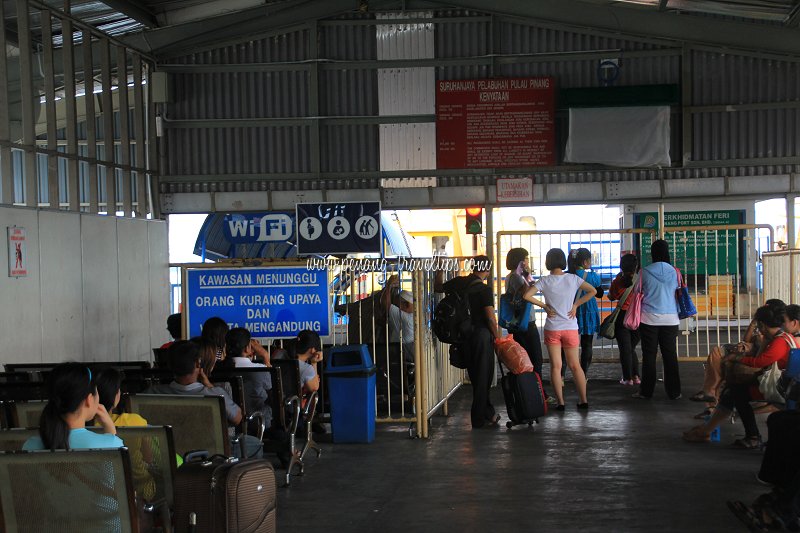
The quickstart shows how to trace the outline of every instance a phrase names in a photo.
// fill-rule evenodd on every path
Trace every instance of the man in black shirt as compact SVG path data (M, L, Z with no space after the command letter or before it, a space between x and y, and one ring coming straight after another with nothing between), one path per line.
M471 422L473 428L483 427L487 423L496 425L500 418L491 403L489 394L494 370L494 341L502 336L496 321L493 294L490 286L484 283L490 273L491 262L486 255L474 257L472 274L455 278L443 283L443 271L437 272L433 289L437 292L466 294L469 302L472 325L472 331L467 341L461 344L458 348L465 351L468 362L467 370L473 389L473 400L471 410ZM473 284L478 279L481 284Z

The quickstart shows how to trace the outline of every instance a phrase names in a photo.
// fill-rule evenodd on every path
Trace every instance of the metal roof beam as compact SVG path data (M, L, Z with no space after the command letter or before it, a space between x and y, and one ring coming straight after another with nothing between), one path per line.
M149 28L153 28L158 26L156 16L136 0L101 0L104 4Z
M297 0L271 5L263 5L218 16L138 33L123 38L129 45L146 49L162 58L171 57L213 44L237 37L244 37L264 31L306 23L310 20L327 18L354 11L354 4L352 0ZM371 0L370 9L377 9L396 4L396 0Z
M682 42L743 50L764 51L795 56L800 55L800 32L795 28L749 23L636 8L595 4L576 0L538 0L534 2L520 2L516 0L494 0L490 5L484 0L452 0L447 4L467 9L538 20L555 22L579 29L583 27L601 29L624 35L662 38Z
M789 16L784 23L785 26L790 27L797 27L800 22L800 3L796 3Z

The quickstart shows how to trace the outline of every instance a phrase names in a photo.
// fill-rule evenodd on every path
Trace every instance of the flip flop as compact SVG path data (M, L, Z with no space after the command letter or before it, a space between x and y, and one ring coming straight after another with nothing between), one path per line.
M689 399L692 401L711 403L716 403L716 399L712 396L705 394L704 391L700 391L689 397Z
M768 533L770 530L769 526L749 507L741 501L728 500L726 503L728 507L735 516L748 527L748 530L754 533Z

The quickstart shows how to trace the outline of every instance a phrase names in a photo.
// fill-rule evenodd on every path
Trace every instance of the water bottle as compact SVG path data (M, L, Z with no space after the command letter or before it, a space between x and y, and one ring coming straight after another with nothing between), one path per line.
M712 430L712 431L710 435L710 441L713 442L720 442L721 438L720 429L719 425ZM710 415L706 415L704 419L705 422L708 423L710 419Z

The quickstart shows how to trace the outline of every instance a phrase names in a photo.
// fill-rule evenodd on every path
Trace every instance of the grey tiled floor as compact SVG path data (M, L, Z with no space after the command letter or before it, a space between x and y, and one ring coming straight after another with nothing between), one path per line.
M279 490L278 530L299 532L311 529L340 532L439 531L695 531L700 532L745 531L725 506L726 498L749 499L766 490L754 480L761 453L732 449L728 445L742 430L740 423L723 425L721 444L691 444L681 441L681 432L697 423L692 418L703 406L685 399L698 390L703 371L699 363L682 363L683 400L668 401L660 384L652 401L630 399L633 388L619 385L618 365L596 364L590 372L588 414L575 411L575 390L567 383L567 412L547 415L533 430L526 427L470 430L468 413L471 391L468 386L459 391L451 403L451 417L433 417L430 440L410 440L405 425L379 425L375 443L361 445L325 444L322 458L311 458L304 477ZM505 418L505 409L499 389L493 389L493 401Z

